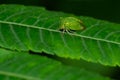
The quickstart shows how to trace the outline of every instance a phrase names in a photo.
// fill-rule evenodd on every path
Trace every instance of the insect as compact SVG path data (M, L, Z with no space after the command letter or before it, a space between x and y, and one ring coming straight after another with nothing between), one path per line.
M84 29L83 22L80 20L74 17L66 17L64 18L59 18L61 19L60 22L60 26L59 30L65 32L69 32L83 30Z

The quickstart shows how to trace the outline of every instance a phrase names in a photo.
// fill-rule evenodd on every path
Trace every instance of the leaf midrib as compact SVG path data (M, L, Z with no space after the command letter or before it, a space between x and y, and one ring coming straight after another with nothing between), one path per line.
M36 27L38 26L24 24L12 22L6 21L1 21L0 19L0 23L9 24L21 26L33 28L46 30L49 31L54 32L63 33L61 31L57 30L49 29L41 27ZM107 40L104 39L91 37L82 35L79 34L79 35L75 33L74 34L72 33L68 33L68 35L71 35L84 38L90 39L94 40L99 41L110 43L111 43L115 44L120 45L120 43L118 42Z
M7 76L16 77L29 80L42 80L34 77L32 77L23 75L15 73L14 73L3 71L0 70L0 74L3 75Z

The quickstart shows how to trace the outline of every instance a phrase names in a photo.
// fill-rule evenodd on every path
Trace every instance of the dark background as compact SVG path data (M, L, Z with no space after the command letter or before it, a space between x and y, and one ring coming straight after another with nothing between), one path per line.
M42 6L49 10L58 11L66 12L68 13L72 13L77 15L88 16L93 17L99 19L106 20L117 23L120 23L120 0L0 0L0 4L18 4L29 5L38 6Z

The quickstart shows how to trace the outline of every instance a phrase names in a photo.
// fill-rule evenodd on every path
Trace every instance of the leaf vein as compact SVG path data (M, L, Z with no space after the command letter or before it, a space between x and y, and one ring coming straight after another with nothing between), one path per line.
M47 30L52 32L56 32L61 33L63 32L57 30L49 29L43 27L33 26L25 24L15 23L16 22L11 22L1 21L0 19L0 23L9 24L17 25L25 27L36 28L36 29ZM118 44L120 45L120 42L116 42L111 40L106 40L104 39L91 37L83 35L77 34L74 33L74 34L71 33L69 34L77 37L80 37L89 39L101 41L109 43Z

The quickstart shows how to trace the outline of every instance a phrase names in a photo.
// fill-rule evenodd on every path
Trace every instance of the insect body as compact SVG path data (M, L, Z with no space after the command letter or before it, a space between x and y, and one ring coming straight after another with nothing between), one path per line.
M72 31L83 30L84 28L82 21L74 17L64 17L66 18L61 18L60 26L60 30L65 31Z

